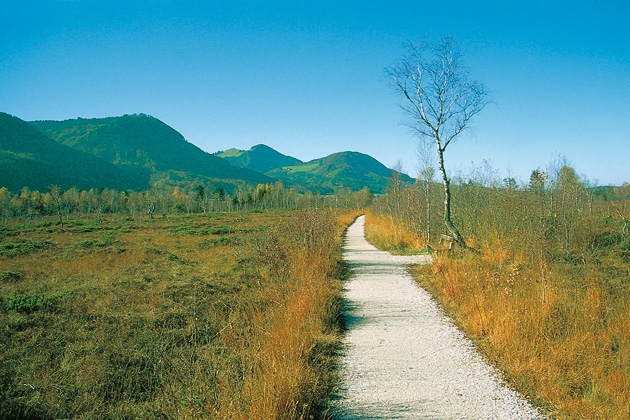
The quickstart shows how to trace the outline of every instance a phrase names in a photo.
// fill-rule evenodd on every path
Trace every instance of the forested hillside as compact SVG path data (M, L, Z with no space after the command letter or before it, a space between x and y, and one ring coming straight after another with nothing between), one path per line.
M147 171L136 168L121 168L88 154L57 143L49 138L21 119L5 113L0 113L0 183L9 190L18 191L25 186L42 191L55 184L67 189L73 186L84 189L95 188L136 189L145 189L149 187L149 177Z
M15 192L23 187L43 191L53 184L65 189L76 187L80 189L109 188L120 190L135 190L161 187L191 189L201 185L208 191L221 189L231 193L245 187L255 187L260 184L272 184L279 181L301 193L309 192L342 195L363 190L368 193L383 194L390 188L392 180L402 185L414 181L406 175L389 169L372 157L358 152L341 152L307 162L283 154L265 145L257 145L248 150L231 149L213 154L205 152L186 140L181 134L160 120L144 114L127 115L120 117L85 119L81 118L62 121L35 121L27 123L17 118L2 113L0 128L2 135L2 185Z
M306 162L284 155L265 145L258 145L247 151L231 149L216 154L238 166L261 171L273 178L281 180L288 186L297 187L326 194L345 189L356 191L366 188L374 193L381 194L385 192L393 175L402 182L409 183L414 181L406 175L390 170L371 156L356 152L342 152Z
M228 162L203 151L191 143L187 142L181 134L158 119L142 114L96 119L78 119L62 121L35 121L30 124L59 143L91 154L118 166L146 168L151 172L153 182L182 179L192 181L195 177L216 180L230 180L232 184L236 182L259 183L271 182L270 178L257 172L233 166Z
M406 175L389 169L372 157L358 152L339 152L323 158L317 159L298 165L277 168L267 173L268 175L282 180L289 185L297 184L326 193L331 193L336 190L346 188L356 191L366 187L375 194L385 193L393 175L404 182L411 183L412 179Z
M232 164L239 167L250 169L265 173L274 169L289 166L298 165L304 163L300 160L280 153L268 146L261 144L252 147L250 150L229 149L215 154L217 156L227 160Z

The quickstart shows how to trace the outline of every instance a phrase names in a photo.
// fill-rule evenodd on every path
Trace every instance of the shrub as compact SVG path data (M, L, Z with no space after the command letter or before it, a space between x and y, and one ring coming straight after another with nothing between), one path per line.
M223 245L228 245L234 241L231 238L222 236L218 238L203 239L200 244L200 247L204 248Z
M23 313L31 313L40 310L51 310L55 308L59 301L67 296L71 296L74 295L74 291L68 291L64 293L56 294L47 297L43 295L22 295L14 293L6 299L5 305L7 310Z
M4 282L11 283L17 282L22 279L23 274L22 272L14 271L0 271L0 282Z
M40 242L32 241L30 242L18 242L14 243L6 242L0 242L0 256L14 257L19 255L23 255L49 248L53 244L50 242Z

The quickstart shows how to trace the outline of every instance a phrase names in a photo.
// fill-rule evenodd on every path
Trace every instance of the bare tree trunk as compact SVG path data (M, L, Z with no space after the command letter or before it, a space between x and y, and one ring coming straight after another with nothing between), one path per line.
M427 227L426 240L428 244L430 242L431 224L431 207L430 188L431 180L427 179L426 184L426 197L427 203L426 207L427 215Z
M441 173L443 182L445 199L444 200L444 221L448 230L454 238L456 243L463 248L468 248L459 230L456 228L451 219L451 200L450 181L447 175L444 163L443 150L440 146L439 140L437 144L439 152L439 169Z

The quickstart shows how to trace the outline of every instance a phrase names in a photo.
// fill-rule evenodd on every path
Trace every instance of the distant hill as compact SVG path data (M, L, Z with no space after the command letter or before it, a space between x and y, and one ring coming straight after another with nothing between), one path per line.
M339 189L346 188L357 191L367 186L374 193L384 193L393 172L371 156L356 152L342 152L308 162L303 162L298 159L284 155L265 145L258 145L247 151L231 149L216 154L229 161L235 165L264 172L268 176L281 180L288 186L300 187L327 194ZM414 181L405 174L400 175L404 183Z
M229 149L225 151L216 153L215 155L224 159L236 166L253 170L263 173L286 166L290 166L304 164L301 160L280 153L268 146L261 144L253 147L247 151L235 149Z
M96 156L120 167L144 168L151 172L152 183L168 180L175 181L180 180L191 181L197 178L220 182L230 182L235 183L244 182L254 184L258 183L273 182L269 177L250 169L233 166L227 161L205 152L185 140L181 134L158 119L142 114L96 119L77 119L62 121L34 121L29 124L59 143Z
M298 184L313 190L318 190L324 193L330 193L340 188L347 188L356 191L368 186L371 192L379 194L384 193L391 179L392 171L371 156L357 152L339 152L320 159L316 159L299 165L287 166L267 172L269 176L281 179L289 184ZM404 174L400 174L403 182L412 182L411 178Z
M57 143L43 134L23 120L5 113L0 113L0 187L4 186L15 192L26 186L32 189L43 191L52 185L59 185L65 189L75 186L81 189L97 188L101 187L117 189L145 189L149 187L148 173L131 169L122 169L91 155Z

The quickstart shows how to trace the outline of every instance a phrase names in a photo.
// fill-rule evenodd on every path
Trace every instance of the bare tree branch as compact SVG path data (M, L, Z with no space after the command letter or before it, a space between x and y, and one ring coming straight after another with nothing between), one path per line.
M465 131L471 121L489 102L489 94L481 83L469 80L468 74L462 63L462 56L451 37L446 37L433 44L427 42L419 44L407 43L405 47L405 53L398 63L385 70L391 78L394 89L404 97L401 107L408 117L408 124L421 140L431 139L435 144L438 155L439 169L442 175L445 197L445 208L444 217L446 226L459 244L465 247L465 242L451 220L450 199L450 183L444 164L444 154L448 146Z

